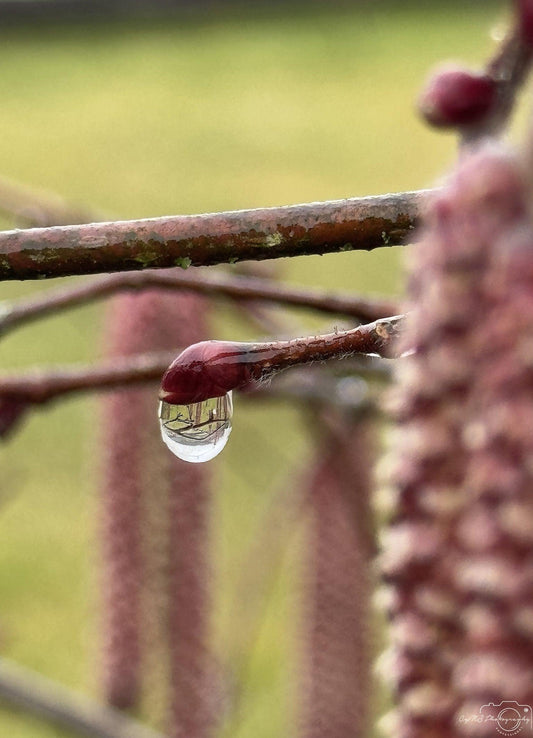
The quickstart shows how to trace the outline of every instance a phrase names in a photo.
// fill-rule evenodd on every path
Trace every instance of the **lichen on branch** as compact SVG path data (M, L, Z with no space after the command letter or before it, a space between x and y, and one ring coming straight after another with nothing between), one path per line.
M139 220L0 232L0 280L19 280L155 268L199 266L250 260L259 260L356 250L367 250L409 242L422 204L427 197L427 191L418 191L291 206L198 215L177 216Z

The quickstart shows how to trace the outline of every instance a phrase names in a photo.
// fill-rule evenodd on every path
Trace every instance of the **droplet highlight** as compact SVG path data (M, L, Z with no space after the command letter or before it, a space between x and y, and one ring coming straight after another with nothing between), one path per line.
M226 444L232 429L231 419L233 414L232 393L228 393L221 397L210 398L201 402L183 405L170 404L164 401L160 402L159 415L162 437L165 444L175 456L185 461L193 463L200 463L208 461L215 457L222 451Z

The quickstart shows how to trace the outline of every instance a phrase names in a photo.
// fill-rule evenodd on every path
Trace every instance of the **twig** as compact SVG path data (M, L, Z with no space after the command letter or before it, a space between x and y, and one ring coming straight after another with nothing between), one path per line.
M423 203L428 198L428 190L282 207L188 216L177 216L140 220L0 232L0 280L28 279L178 266L182 267L232 263L243 260L263 260L283 257L355 250L371 250L382 246L402 244L409 240Z
M179 349L172 352L150 353L102 362L94 366L55 367L51 369L38 369L12 375L0 375L0 402L6 403L6 408L20 408L22 412L32 405L41 405L67 395L90 391L112 390L143 383L158 382ZM358 408L362 399L346 391L347 387L343 380L329 379L325 386L323 377L317 378L317 374L305 375L301 372L295 372L292 381L288 376L268 386L262 384L252 395L261 398L268 396L291 397L298 400L324 402L349 407L354 403ZM361 332L361 350L376 348L376 342L390 341L397 331L401 318L395 318L377 322L385 328L383 336L376 334L376 323L354 329Z
M514 106L516 95L527 76L530 70L533 57L533 48L523 38L519 28L514 28L503 41L497 53L487 64L487 72L499 82L499 89L498 104L492 116L491 124L494 132L502 130L510 115Z
M224 341L204 341L190 346L172 362L163 376L159 396L165 402L178 405L198 403L209 398L220 397L232 390L253 388L255 384L271 377L275 374L288 368L319 361L342 358L358 354L377 354L381 356L394 356L396 352L396 341L404 316L394 316L360 326L351 330L288 340L257 343L247 343Z
M327 406L355 414L359 417L374 415L380 412L374 400L368 392L366 383L359 378L352 376L336 377L321 367L307 367L278 376L270 385L259 385L250 396L257 400L265 399L270 400L278 398L295 400L316 408ZM245 392L244 397L249 396Z
M94 366L58 367L51 369L39 369L13 375L0 376L0 398L7 398L28 404L44 404L61 396L87 391L109 390L159 380L175 353L164 352L144 354L111 361L104 361Z
M345 366L353 373L368 379L372 378L384 381L390 380L392 376L392 370L394 361L382 357L366 355L359 355L347 360Z
M122 290L139 290L151 287L173 290L189 290L212 296L222 296L240 300L261 300L315 310L332 314L350 316L364 322L398 313L397 303L391 299L358 297L351 294L338 294L316 289L306 289L279 284L273 280L248 277L236 277L190 273L178 273L173 269L170 273L149 271L107 275L83 284L53 291L11 304L0 305L0 334L31 321L54 313L60 310L80 305Z
M103 219L103 215L92 209L71 204L58 195L34 189L12 181L4 177L0 177L0 212L15 219L16 224L25 227L43 227L57 225L77 224L97 221Z
M12 707L21 710L90 738L163 738L162 734L151 729L126 716L79 695L35 673L2 659L0 663L0 700Z
M462 131L462 145L470 145L476 141L488 136L497 136L502 132L513 110L518 92L526 79L530 70L533 59L533 47L524 40L520 29L517 24L506 36L498 48L493 58L489 60L485 67L486 73L497 82L497 99L489 114L477 124L469 127L465 127Z

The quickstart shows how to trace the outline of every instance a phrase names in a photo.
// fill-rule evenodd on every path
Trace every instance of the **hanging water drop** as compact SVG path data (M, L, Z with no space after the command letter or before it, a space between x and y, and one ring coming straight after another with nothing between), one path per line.
M232 393L228 392L225 396L210 398L201 402L183 405L170 404L164 401L160 401L159 414L163 441L174 455L183 460L194 463L199 463L209 461L220 453L226 444L232 429L231 419L233 414L232 399Z

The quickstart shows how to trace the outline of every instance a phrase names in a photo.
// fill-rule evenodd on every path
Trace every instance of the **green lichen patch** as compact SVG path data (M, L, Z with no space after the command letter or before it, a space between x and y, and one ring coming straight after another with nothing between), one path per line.
M271 247L275 247L281 245L283 238L282 234L278 232L274 232L276 233L266 235L265 242L266 246Z
M158 254L154 252L146 251L148 252L142 252L133 258L134 261L139 263L145 268L149 267L155 262L156 262L158 258Z

